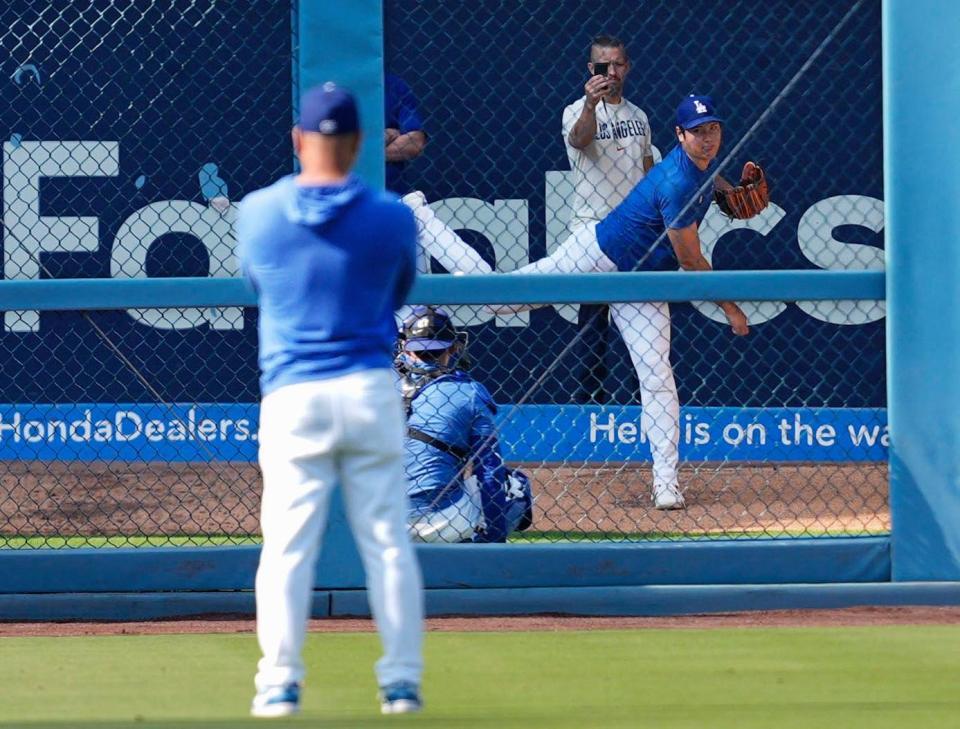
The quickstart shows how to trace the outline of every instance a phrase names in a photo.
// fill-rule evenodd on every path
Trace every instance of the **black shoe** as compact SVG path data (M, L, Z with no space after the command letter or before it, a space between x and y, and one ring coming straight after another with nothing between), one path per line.
M533 503L530 501L524 513L517 524L516 531L524 531L530 528L533 522Z

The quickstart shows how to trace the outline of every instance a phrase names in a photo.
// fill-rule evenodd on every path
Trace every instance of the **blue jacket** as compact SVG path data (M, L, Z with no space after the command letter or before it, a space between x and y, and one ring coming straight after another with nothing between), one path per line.
M394 313L403 303L415 278L416 223L410 210L393 196L375 192L354 177L337 186L300 186L291 175L268 187L251 193L241 201L238 222L238 256L243 271L258 292L261 387L263 395L282 385L339 376L366 369L391 368L396 332Z

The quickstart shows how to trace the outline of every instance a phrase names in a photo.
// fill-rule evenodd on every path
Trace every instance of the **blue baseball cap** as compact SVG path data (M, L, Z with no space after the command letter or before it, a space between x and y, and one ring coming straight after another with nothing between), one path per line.
M711 96L691 94L683 99L677 108L676 115L677 126L683 129L688 130L709 122L716 122L723 123L723 119L718 116Z
M359 117L356 100L349 91L330 81L310 89L301 97L299 115L297 126L303 131L328 135L343 135L359 131Z

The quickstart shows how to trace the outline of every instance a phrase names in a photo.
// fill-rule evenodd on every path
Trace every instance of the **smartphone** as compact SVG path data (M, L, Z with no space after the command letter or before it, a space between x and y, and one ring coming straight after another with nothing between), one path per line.
M593 74L596 75L606 76L608 74L609 64L608 62L597 62L593 64Z

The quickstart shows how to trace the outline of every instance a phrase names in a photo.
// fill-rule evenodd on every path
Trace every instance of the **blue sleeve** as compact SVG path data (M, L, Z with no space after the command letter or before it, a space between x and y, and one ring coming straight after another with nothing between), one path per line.
M507 469L504 464L497 437L493 414L495 407L485 388L475 382L477 389L477 409L471 434L470 450L473 455L473 471L477 478L481 496L481 503L486 525L486 532L473 538L477 542L505 542L507 535L506 510L506 488Z
M395 290L393 306L394 312L406 302L416 277L416 259L417 233L416 222L411 210L401 203L398 204L402 207L398 231L403 249L400 273Z
M423 122L418 111L418 101L414 93L407 83L398 77L392 75L387 81L387 112L388 116L387 123L388 127L395 124L402 135L412 131L423 131Z
M665 227L673 229L685 228L698 222L698 205L690 204L681 216L681 213L691 200L697 190L688 190L681 186L675 185L668 181L664 181L657 189L657 205L663 218Z

